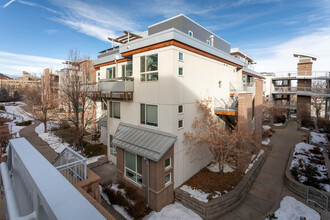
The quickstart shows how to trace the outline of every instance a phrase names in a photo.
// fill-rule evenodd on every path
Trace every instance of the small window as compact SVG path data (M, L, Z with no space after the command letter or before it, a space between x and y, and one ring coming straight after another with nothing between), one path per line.
M181 52L179 52L179 60L182 61L183 61L183 53Z
M188 35L192 37L193 37L193 32L192 31L188 31Z
M114 67L110 67L112 68L107 68L106 71L106 78L109 79L116 78L116 68Z
M183 105L179 105L178 108L178 113L180 114L184 112L184 110Z
M132 62L128 62L126 65L122 65L122 77L131 77L132 75Z
M98 76L100 76L100 72L98 72Z
M180 67L178 69L178 74L179 76L183 76L183 69L184 68Z
M207 45L210 45L210 40L208 40L206 41Z
M120 119L120 102L110 102L110 118L115 118Z
M143 124L154 126L158 126L158 106L156 105L151 105L141 104L140 107L140 123Z
M110 141L110 154L114 156L116 156L117 155L116 148L112 143L113 139L113 135L109 135Z
M170 172L166 174L165 177L165 185L169 184L171 181L171 172Z
M178 121L178 128L183 128L184 124L183 119L182 119Z
M165 162L165 169L171 166L171 157L170 157L166 159Z

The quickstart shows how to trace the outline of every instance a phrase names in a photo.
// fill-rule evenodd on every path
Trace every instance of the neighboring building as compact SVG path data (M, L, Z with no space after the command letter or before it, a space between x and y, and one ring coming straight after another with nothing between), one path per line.
M316 115L312 105L311 97L323 97L325 100L325 104L321 112L321 117L329 118L330 116L329 108L330 104L330 71L313 71L312 68L313 61L316 61L317 57L306 54L297 53L293 56L298 58L297 68L297 72L292 72L282 75L271 73L265 73L261 74L266 78L266 88L265 97L268 97L277 104L289 109L293 109L297 111L297 118L299 121L303 118L308 118ZM321 82L325 86L322 88L316 87L315 82Z
M1 89L4 88L8 90L10 94L13 94L15 90L21 91L27 88L35 87L36 88L40 86L40 79L39 79L36 77L27 72L23 71L22 75L24 75L22 77L15 79L10 79L5 77L1 77L0 80L0 87Z
M197 101L207 98L212 98L214 114L218 115L222 122L229 127L234 126L237 118L239 123L246 124L257 133L258 139L261 143L262 119L262 76L258 73L247 67L253 63L253 59L237 48L231 53L230 44L182 14L161 22L150 26L148 30L138 35L126 32L124 36L109 40L122 44L117 47L111 48L100 52L98 58L94 62L98 84L98 90L100 95L106 103L108 112L106 129L108 138L108 151L109 159L117 165L117 178L125 180L146 196L150 209L159 210L174 200L174 188L178 187L210 162L210 156L206 154L197 160L187 154L190 146L184 143L184 132L193 132L192 123L198 115L197 108Z
M54 106L58 106L59 88L59 75L51 72L49 68L48 68L44 70L44 75L41 76L41 90L45 92L45 94L48 99L48 100L52 100L53 107Z

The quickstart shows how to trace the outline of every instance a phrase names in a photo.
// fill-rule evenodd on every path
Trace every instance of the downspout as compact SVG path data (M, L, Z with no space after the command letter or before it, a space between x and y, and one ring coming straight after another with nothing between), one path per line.
M149 209L149 159L145 158L143 159L146 160L146 181L147 193L146 198L147 196L147 206Z

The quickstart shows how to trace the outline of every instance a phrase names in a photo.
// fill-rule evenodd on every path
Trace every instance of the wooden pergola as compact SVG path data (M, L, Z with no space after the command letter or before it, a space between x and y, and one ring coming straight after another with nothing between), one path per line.
M131 41L141 38L142 38L141 36L134 34L130 32L124 31L125 34L119 37L115 38L111 38L109 37L108 39L113 42L124 44Z

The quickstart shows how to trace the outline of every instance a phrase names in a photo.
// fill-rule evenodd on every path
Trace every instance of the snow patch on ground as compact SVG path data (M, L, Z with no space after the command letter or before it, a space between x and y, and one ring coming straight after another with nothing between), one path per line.
M207 167L207 168L209 171L218 173L220 172L219 163L214 163L216 162L212 163L208 166ZM233 172L236 170L234 169L230 166L227 164L224 165L224 171L222 172L226 173Z
M125 211L124 207L117 205L112 205L110 202L107 195L103 192L103 190L102 186L99 185L100 191L100 193L102 197L108 204L113 206L114 209L119 212L122 216L128 220L133 220L133 218ZM115 183L114 185L116 185ZM125 191L124 192L125 194Z
M309 128L304 127L300 127L300 129L305 130L307 130L308 132Z
M327 144L326 134L318 133L314 132L310 132L311 140L311 142L322 146L326 146Z
M67 147L69 147L69 144L65 142L50 131L52 128L58 125L58 122L49 121L48 123L47 121L47 128L48 132L46 133L44 133L44 124L42 123L38 126L36 127L35 131L41 139L48 143L48 144L55 152L60 153Z
M25 128L25 126L18 126L14 123L16 122L20 122L30 120L32 119L28 116L28 113L23 110L20 106L22 106L26 104L22 102L16 102L16 104L12 103L9 103L1 104L5 106L6 112L11 113L16 115L15 120L13 115L5 113L0 113L0 117L12 120L11 122L7 122L5 123L8 127L9 131L12 135L13 138L17 138L20 137L19 133L21 129Z
M262 139L262 144L265 145L269 145L270 141L270 139L268 138L263 140Z
M210 200L207 199L212 195L210 193L206 193L199 189L195 189L189 186L185 185L184 185L180 187L180 189L190 194L190 197L192 197L196 199L205 203L206 203ZM211 197L212 199L221 196L221 194L220 192L216 192L214 193L216 194Z
M105 155L99 155L101 156L96 156L88 158L87 159L87 164L91 164L97 162L98 160L99 159L103 157L105 157Z
M322 153L323 149L303 142L296 144L295 149L293 155L293 159L291 163L290 170L291 170L295 167L299 170L305 170L307 165L311 165L311 166L316 168L318 170L313 174L315 178L320 179L327 179L328 177L328 171L325 165L317 164L311 162L312 158L320 157L324 159L322 155L311 153L313 152L309 152L315 148L319 149ZM308 179L307 177L302 174L301 175L301 171L297 178L299 182L304 184ZM330 185L328 184L319 184L320 187L324 190L328 192L330 192Z
M258 161L259 157L264 153L264 150L260 150L260 151L256 158L254 158L256 159L252 161L254 162L251 162L245 172L245 174L251 169L256 161Z
M268 125L264 125L262 126L264 130L270 130L272 128Z
M150 214L143 218L145 220L202 220L202 218L197 214L190 209L187 208L177 202L174 203L166 206L159 212L152 211Z
M283 126L283 123L277 123L273 124L274 126L278 127Z
M300 219L301 215L302 216L309 220L320 220L321 218L319 214L317 212L306 205L300 202L294 198L289 196L285 196L282 200L280 204L280 208L275 212L275 216L278 217L278 220L295 220Z

